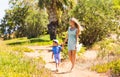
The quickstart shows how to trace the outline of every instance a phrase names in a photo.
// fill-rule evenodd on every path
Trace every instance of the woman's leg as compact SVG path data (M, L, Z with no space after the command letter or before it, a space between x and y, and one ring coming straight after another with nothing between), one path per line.
M73 50L72 53L71 57L72 55L72 66L71 71L73 69L75 64L76 58L76 50Z
M70 50L68 53L69 58L72 64L72 52Z

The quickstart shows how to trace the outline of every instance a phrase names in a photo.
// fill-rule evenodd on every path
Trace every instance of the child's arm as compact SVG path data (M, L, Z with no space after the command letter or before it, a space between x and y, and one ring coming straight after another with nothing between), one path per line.
M53 51L52 53L52 60L53 58Z

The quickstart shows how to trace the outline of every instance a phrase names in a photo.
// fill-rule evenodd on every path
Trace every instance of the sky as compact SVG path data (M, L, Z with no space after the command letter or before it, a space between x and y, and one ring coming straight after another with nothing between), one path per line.
M9 4L8 6L9 0L1 0L0 3L0 20L4 17L5 13L5 10L9 8Z

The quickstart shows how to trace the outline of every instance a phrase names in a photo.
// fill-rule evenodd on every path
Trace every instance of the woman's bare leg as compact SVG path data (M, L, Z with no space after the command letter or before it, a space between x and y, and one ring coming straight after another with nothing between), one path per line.
M68 53L70 61L73 67L73 65L72 55L72 51L69 51ZM71 73L71 69L72 69L71 67L70 71Z
M76 58L76 50L72 51L72 66L71 71L73 69L75 64Z
M70 51L68 52L69 58L72 64L72 52Z

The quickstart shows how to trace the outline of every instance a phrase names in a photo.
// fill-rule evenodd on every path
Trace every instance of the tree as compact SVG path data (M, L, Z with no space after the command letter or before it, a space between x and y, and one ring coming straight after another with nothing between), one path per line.
M29 8L30 14L25 20L26 24L26 31L27 35L25 35L29 38L32 38L45 34L45 33L47 30L47 26L46 26L48 23L47 17L48 19L48 17L45 11L44 10L38 11L40 10L30 10Z
M114 31L116 28L116 23L113 21L116 20L115 17L115 10L113 8L113 2L110 0L79 0L78 4L73 10L71 14L73 16L74 16L79 19L80 22L81 20L81 24L84 28L84 30L80 36L81 41L84 45L89 46L93 44L98 41L102 40L102 39L107 36L112 32L110 31Z
M15 36L18 37L25 37L26 35L26 30L25 26L26 28L25 24L25 20L28 15L29 15L28 11L30 7L28 2L25 0L19 0L21 1L17 0L10 0L9 4L11 5L11 9L8 9L7 12L11 17L13 23L14 21L15 25L14 27L17 26L17 31L15 32Z
M1 25L2 25L3 33L5 32L4 29L4 28L8 26L9 27L8 32L11 32L9 31L14 30L14 33L16 37L25 37L32 38L37 37L41 35L45 34L48 22L48 16L45 10L43 10L39 9L38 5L35 5L39 3L33 0L11 0L10 2L11 8L7 10L6 11L6 12L5 16Z
M11 15L7 12L1 21L1 26L0 24L2 36L3 34L4 36L5 41L6 39L10 39L11 37L10 38L12 30L11 32L11 30L15 27L12 25L15 25L13 21L12 23Z
M76 1L77 0L39 0L38 4L40 8L45 9L46 9L47 13L48 13L49 17L48 16L49 22L48 27L51 27L49 28L48 29L51 39L51 40L56 39L56 29L57 27L56 26L60 25L58 24L61 18L62 13L65 9L65 7L70 8L72 8L74 5Z

